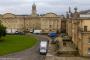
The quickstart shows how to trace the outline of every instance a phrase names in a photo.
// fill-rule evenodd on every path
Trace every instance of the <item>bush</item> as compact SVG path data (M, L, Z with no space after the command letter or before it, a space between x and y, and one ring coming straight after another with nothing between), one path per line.
M4 27L1 23L0 26L0 39L1 37L6 35L6 27Z

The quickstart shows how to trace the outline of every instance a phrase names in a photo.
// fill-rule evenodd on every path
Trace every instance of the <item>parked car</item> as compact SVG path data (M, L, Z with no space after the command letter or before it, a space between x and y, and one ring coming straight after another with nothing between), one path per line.
M70 40L70 37L68 36L63 36L63 40Z
M47 35L50 37L56 37L57 35L57 33L55 32L51 32Z
M24 32L22 32L16 31L15 34L18 35L24 35Z
M61 33L61 37L63 37L67 35L65 33Z

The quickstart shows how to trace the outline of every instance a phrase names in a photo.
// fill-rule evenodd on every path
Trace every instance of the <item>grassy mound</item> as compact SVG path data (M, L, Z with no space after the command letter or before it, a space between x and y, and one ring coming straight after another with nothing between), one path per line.
M4 39L4 41L0 42L0 55L5 55L6 54L15 52L20 51L25 49L30 48L34 45L36 44L37 40L36 38L32 36L20 35L8 35L2 39Z

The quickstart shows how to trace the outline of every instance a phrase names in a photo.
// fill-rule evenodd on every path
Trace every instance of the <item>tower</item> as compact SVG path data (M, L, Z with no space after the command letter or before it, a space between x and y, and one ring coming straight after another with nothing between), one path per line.
M69 7L69 13L71 13L71 7Z
M69 18L69 12L66 12L66 18Z
M71 10L71 7L69 5L69 9L68 13L69 11L69 16L70 18L73 17L73 14Z
M80 16L80 14L77 10L79 9L76 7L73 9L75 10L74 14L75 18L81 17Z
M75 12L76 14L77 12L77 7L74 8Z
M32 8L32 16L37 16L36 6L35 3L33 3Z

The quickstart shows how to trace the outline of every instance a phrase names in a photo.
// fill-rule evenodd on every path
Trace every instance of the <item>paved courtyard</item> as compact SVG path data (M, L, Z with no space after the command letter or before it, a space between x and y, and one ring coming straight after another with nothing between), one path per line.
M55 46L51 44L49 44L49 51L48 51L48 54L46 55L46 59L45 60L90 60L90 58L86 58L86 57L80 57L80 56L66 56L66 54L63 53L63 56L58 56L55 54L57 52L55 51ZM62 44L63 43L61 39L62 39L61 37L56 38L59 39L60 41L59 43L61 43L60 46L62 47L59 49L60 51L75 51L75 49L72 44L72 46L70 42L66 43L67 46L65 47ZM68 54L67 55L68 55Z
M50 56L50 55L46 57L46 60L90 60L90 58L78 57L64 57L52 56Z

